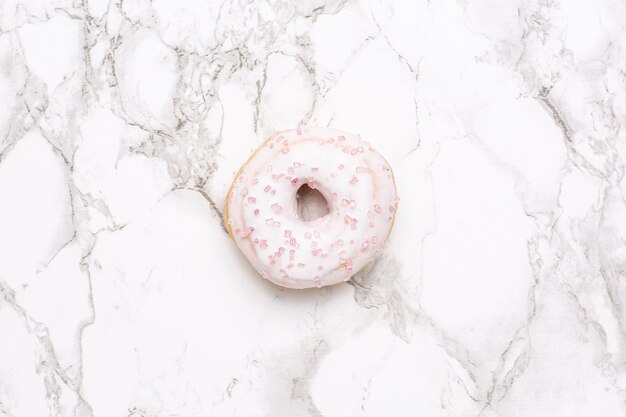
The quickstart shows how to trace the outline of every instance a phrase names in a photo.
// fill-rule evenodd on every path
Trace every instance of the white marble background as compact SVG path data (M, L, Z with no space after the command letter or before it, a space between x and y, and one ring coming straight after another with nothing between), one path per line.
M354 416L591 417L626 416L626 127L626 3L622 0L305 0L0 0L0 416L193 417L199 416L342 417ZM284 290L258 278L222 229L221 214L226 190L236 170L267 133L302 125L335 127L361 134L387 157L396 173L401 201L396 226L382 258L347 284L319 290Z

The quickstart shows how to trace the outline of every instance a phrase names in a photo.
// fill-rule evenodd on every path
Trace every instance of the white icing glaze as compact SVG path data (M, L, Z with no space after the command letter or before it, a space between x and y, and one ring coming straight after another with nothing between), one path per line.
M228 194L226 213L230 233L237 245L256 270L264 277L279 285L292 288L309 288L335 284L347 280L378 255L387 238L392 226L398 202L392 171L387 162L366 142L357 136L329 128L304 128L280 133L268 138L240 170ZM307 222L298 217L296 192L305 183L321 192L328 202L329 215Z

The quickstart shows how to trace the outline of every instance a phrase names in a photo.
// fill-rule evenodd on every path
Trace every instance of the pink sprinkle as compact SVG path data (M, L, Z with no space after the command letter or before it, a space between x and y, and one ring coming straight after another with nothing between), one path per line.
M395 210L395 207L392 205L390 207L389 205L389 210L392 214Z
M352 269L352 260L348 258L347 260L346 258L344 265L346 266L344 267L346 271L351 271Z
M302 134L302 131L299 127L297 130L297 134L300 135Z
M282 212L282 206L276 203L273 203L271 206L271 208L275 213L280 214L278 213Z
M311 170L313 172L318 172L318 168L316 167L312 167Z
M290 242L289 240L291 246L294 247L296 246L296 242L297 243L295 238L290 238Z
M320 235L319 231L315 230L314 232L314 236L315 238L319 238L320 236Z
M254 239L254 244L258 244L259 243L259 239L257 238Z
M382 209L380 205L376 204L375 203L374 209L376 212L377 213L381 213Z
M312 249L312 255L314 256L318 256L319 251L318 249L314 249L313 251Z
M273 223L273 218L267 218L266 220L266 224L268 225L272 225Z
M338 167L338 169L342 170L343 168L344 170L344 165L342 164L341 163Z
M348 206L353 209L356 208L356 201L354 200L347 199L343 199L342 202L343 205Z
M284 235L286 238L290 238L292 233L291 230L285 230Z
M244 197L248 194L248 190L247 188L243 188L242 193L242 194Z
M350 154L354 156L355 155L358 153L357 149L353 148L350 152Z
M240 228L236 228L235 230L235 234L239 235L241 233L241 229Z
M290 263L287 265L287 269L292 269L294 265L292 264L294 263Z
M259 247L262 249L267 249L268 246L267 241L268 240L263 239L261 240L260 241Z
M269 192L271 189L271 188L268 184L264 189L265 192Z
M298 178L296 177L297 178L293 178L291 181L292 184L296 184L298 182Z
M322 271L323 270L323 266L320 265L317 267L318 271Z
M259 179L255 177L251 182L251 184L256 185L259 181L257 180Z
M353 176L349 183L352 185L356 184L358 181L358 179L357 178Z
M273 225L275 227L280 227L281 223L280 225L280 222L274 222Z
M250 233L254 232L255 228L253 226L249 226L248 229L249 234L252 234Z
M314 281L317 288L321 288L322 286L320 281L319 276L315 276L317 277L314 277Z
M248 203L252 204L256 203L256 198L251 196L250 195L247 199Z
M277 194L276 193L276 190L272 190L270 194L273 195Z
M365 240L361 246L361 250L363 251L367 250L368 246L369 248L369 243L366 239L366 242Z
M345 140L345 136L341 135L337 137L338 141L343 141Z
M281 246L278 248L278 252L277 252L279 256L283 254L285 250L285 248Z
M283 147L285 148L282 148L281 152L284 154L288 153L289 152L289 148L287 147Z
M258 216L260 211L258 210L260 209L255 209L253 212L255 216Z
M306 239L311 239L312 236L311 233L307 232L308 233L304 233L306 234L304 235Z
M286 140L283 140L282 144L285 146L288 146L289 144L288 140L284 139Z

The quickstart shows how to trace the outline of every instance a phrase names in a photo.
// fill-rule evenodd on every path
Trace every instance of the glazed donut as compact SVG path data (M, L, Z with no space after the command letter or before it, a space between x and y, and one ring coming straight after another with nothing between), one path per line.
M379 254L392 228L398 201L394 179L390 165L372 147L358 136L328 128L305 128L278 133L268 138L252 155L237 173L226 199L225 221L230 235L253 267L265 278L281 286L292 288L320 287L346 281ZM328 215L307 222L298 213L297 192L304 184L319 191L327 203Z

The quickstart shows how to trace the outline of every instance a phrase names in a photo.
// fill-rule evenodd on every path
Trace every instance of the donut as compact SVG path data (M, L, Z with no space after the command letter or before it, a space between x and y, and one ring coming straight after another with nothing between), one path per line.
M380 253L392 229L398 204L396 187L392 171L386 160L359 136L328 128L303 128L278 133L266 139L241 168L235 177L226 198L225 221L230 236L253 267L263 277L280 286L299 289L325 286L347 281ZM325 204L325 215L312 220L304 218L298 191L313 190Z

